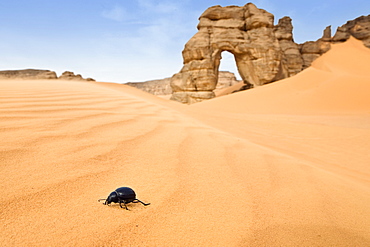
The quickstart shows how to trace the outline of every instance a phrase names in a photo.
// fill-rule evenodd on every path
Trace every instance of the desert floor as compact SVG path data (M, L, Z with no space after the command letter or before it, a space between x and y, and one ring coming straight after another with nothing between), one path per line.
M370 62L370 51L354 38L343 44L336 45L327 53L314 62L310 68L291 78L261 87L188 106L156 97L127 86L109 83L49 80L24 80L0 81L0 246L370 246ZM129 211L120 208L118 204L107 206L97 202L122 185L132 187L140 200L152 203L146 207L140 204L128 204Z

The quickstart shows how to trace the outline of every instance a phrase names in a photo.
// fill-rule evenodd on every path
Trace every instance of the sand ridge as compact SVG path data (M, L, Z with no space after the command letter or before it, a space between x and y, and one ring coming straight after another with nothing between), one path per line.
M370 50L363 45L361 41L351 38L346 43L333 45L332 49L321 57L314 61L313 65L295 76L282 80L277 83L273 83L235 94L217 98L211 101L206 101L199 104L195 104L191 106L199 111L216 111L240 113L293 114L307 114L311 115L320 114L355 114L360 113L369 114L370 99L367 94L370 90L370 78L368 66L370 62Z
M359 64L368 62L369 56L354 39L333 48L310 68L294 77L255 89L188 106L158 98L130 87L109 83L41 80L31 81L0 81L0 192L0 240L3 246L331 246L368 246L370 242L370 170L369 166L370 108L368 97L370 90L370 75L360 67L351 68L350 64L344 66L347 70L343 72L341 61L346 62L346 56L356 56ZM139 199L152 204L146 207L140 204L129 204L130 211L120 209L118 205L106 206L96 201L120 186L130 186L135 190Z

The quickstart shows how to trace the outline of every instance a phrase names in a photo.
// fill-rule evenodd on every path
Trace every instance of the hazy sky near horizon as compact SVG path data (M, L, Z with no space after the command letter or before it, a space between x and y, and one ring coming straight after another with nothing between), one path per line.
M59 74L67 70L102 81L119 83L159 79L171 76L182 68L182 57L181 52L185 44L197 31L198 18L208 7L216 5L226 6L231 5L243 6L250 1L226 0L215 1L207 0L183 0L179 1L159 0L67 0L60 1L39 0L14 0L10 1L0 1L0 31L1 35L0 44L0 70L33 68L38 69L49 69L55 71ZM370 0L327 0L295 1L281 0L277 1L269 0L256 0L252 2L259 8L262 8L275 15L275 25L283 16L290 16L293 20L295 42L299 43L320 38L325 27L332 24L332 34L334 35L336 28L357 17L370 14ZM233 59L223 53L223 59L221 63L221 70L236 71Z

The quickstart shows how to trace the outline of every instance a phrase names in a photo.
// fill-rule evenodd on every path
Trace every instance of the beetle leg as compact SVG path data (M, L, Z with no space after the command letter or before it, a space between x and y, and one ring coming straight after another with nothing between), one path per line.
M124 208L122 206L122 202L123 202L124 205L126 210L129 210L126 205L125 201L124 201L120 201L119 203L121 208Z

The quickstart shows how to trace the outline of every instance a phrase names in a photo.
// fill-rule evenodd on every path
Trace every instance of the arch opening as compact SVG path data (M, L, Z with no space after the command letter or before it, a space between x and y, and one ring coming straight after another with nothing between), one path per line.
M226 50L220 50L217 54L214 59L215 65L215 74L217 78L215 88L213 91L216 96L223 95L219 93L221 92L228 93L245 90L252 88L254 84L250 84L246 78L246 73L248 73L248 70L244 71L240 71L240 69L246 69L242 67L239 69L238 62L238 56L234 55L232 51ZM225 88L229 88L229 90L224 90Z
M237 67L234 55L231 52L227 51L222 51L221 54L220 67L219 65L218 71L228 71L234 73L235 76L237 80L242 80L242 79L237 68Z

